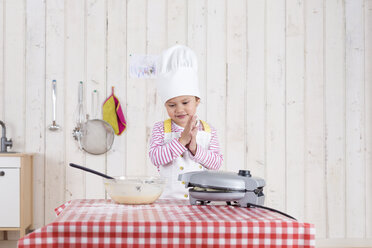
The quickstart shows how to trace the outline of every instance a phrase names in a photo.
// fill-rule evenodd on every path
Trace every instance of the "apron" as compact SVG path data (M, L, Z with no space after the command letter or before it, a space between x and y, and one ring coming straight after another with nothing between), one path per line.
M191 159L191 154L189 150L187 150L177 158L171 162L167 164L160 166L159 169L160 176L166 179L166 185L162 194L160 198L183 199L188 199L188 190L185 186L184 182L178 181L178 175L188 172L206 170L202 165L198 163ZM197 145L205 149L209 148L211 137L211 130L209 125L203 121L199 121L203 126L203 131L199 130L196 137ZM164 144L167 144L175 138L179 138L181 136L181 132L172 132L171 127L172 122L169 118L168 120L164 121Z

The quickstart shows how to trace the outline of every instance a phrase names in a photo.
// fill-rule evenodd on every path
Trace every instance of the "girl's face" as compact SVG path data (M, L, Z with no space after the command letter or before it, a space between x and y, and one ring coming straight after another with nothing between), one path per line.
M196 96L179 96L168 100L165 104L169 117L178 125L182 127L185 127L190 117L194 115L196 112L197 107L200 103L200 99L195 97Z

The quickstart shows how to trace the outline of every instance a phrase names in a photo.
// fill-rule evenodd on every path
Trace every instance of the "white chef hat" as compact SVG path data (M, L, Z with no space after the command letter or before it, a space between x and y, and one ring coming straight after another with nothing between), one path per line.
M197 71L197 58L194 52L189 48L185 46L181 45L176 45L169 48L163 52L160 59L158 75L156 82L158 94L159 94L163 103L170 99L178 96L187 95L196 96L200 98L200 95Z

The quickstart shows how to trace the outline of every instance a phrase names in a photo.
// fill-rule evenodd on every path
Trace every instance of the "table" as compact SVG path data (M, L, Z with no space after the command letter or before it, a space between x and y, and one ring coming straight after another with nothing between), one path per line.
M116 204L111 200L97 199L72 200L56 209L57 218L51 223L31 233L19 240L18 247L102 247L227 247L315 247L315 228L313 224L298 222L271 211L257 208L245 208L223 205L210 205L206 206L192 205L186 200L178 200L160 199L150 205L122 205Z

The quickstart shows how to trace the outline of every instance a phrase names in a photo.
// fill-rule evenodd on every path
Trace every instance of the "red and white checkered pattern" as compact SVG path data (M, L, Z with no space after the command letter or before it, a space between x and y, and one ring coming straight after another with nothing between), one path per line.
M55 212L57 216L68 206L71 204L71 201L69 201L60 206L54 209Z
M161 199L150 205L119 205L110 200L73 200L56 209L57 217L55 221L31 233L19 240L18 247L165 247L258 247L315 247L315 230L314 225L291 220L279 214L263 209L233 207L235 206L195 206L189 205L187 200L169 200Z

